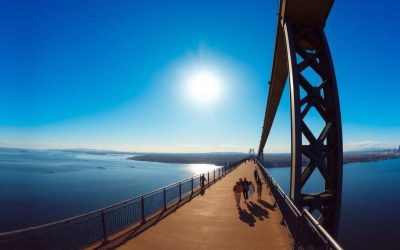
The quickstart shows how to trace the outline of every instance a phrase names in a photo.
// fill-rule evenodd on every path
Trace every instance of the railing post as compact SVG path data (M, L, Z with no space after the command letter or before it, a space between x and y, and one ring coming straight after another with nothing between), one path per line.
M182 197L182 193L181 182L179 182L179 198L180 196L179 201L181 201Z
M213 181L215 184L215 168L213 172L214 173L213 176Z
M102 210L101 213L102 227L103 239L103 243L107 243L108 242L106 229L105 220L104 210Z
M191 198L193 196L194 182L193 176L191 179Z
M145 221L145 215L144 202L144 198L145 197L141 196L141 211L142 215L141 213L142 217L142 223L146 222Z
M164 187L163 192L164 205L164 209L165 211L167 207L166 196L166 190Z

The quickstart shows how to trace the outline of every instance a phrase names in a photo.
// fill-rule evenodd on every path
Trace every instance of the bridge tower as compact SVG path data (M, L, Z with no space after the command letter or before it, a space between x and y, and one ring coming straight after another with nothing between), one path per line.
M273 65L266 111L258 155L262 155L282 94L287 79L289 76L291 116L291 174L290 197L296 206L301 210L305 208L311 211L319 211L320 216L318 220L329 233L336 238L338 227L341 204L342 182L342 163L343 153L341 119L338 91L334 69L329 47L324 30L326 20L333 4L333 0L280 0ZM321 193L309 194L304 192L303 188L315 170L320 172L324 182L324 189ZM319 134L314 134L307 123L306 117L311 109L315 109L324 125ZM306 69L318 77L318 83L313 79L307 79ZM302 166L303 160L307 162L306 166Z
M255 156L255 152L254 148L250 148L249 151L249 157L254 157Z

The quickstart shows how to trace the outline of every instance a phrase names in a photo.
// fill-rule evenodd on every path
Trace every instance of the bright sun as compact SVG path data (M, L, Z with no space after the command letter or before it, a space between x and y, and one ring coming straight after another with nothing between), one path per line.
M193 73L189 78L187 84L187 92L191 100L193 100L201 104L208 104L216 101L220 94L220 90L221 84L220 80L218 76L212 72L208 71L199 71Z

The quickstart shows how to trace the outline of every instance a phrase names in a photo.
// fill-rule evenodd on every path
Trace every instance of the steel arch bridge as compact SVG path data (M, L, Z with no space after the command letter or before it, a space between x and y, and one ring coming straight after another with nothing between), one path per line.
M299 209L307 208L311 212L318 210L320 215L318 220L329 233L335 237L337 235L341 204L342 182L342 164L343 152L340 107L336 79L330 51L324 30L325 24L333 4L333 0L280 0L273 63L271 77L269 82L270 86L263 126L258 152L258 157L262 162L264 150L286 82L289 77L291 117L291 169L290 198ZM303 188L316 168L320 173L325 184L323 192L312 194L303 192ZM324 125L320 134L314 134L305 119L313 107L317 111ZM318 84L312 84L304 73L306 69L311 70L318 76L319 80ZM302 165L303 159L308 160L306 166Z

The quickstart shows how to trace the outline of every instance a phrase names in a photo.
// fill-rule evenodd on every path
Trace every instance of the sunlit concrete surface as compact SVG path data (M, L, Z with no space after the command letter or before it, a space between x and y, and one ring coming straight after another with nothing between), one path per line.
M274 200L265 185L263 186L262 201L257 203L256 193L254 194L253 201L246 204L242 197L240 210L236 207L234 195L232 190L235 182L240 178L246 178L255 184L253 173L256 164L248 162L241 165L235 170L206 190L204 196L199 195L181 207L136 236L122 240L117 245L111 246L120 249L292 249L292 241L287 228L281 224L282 218L279 208L273 208Z

